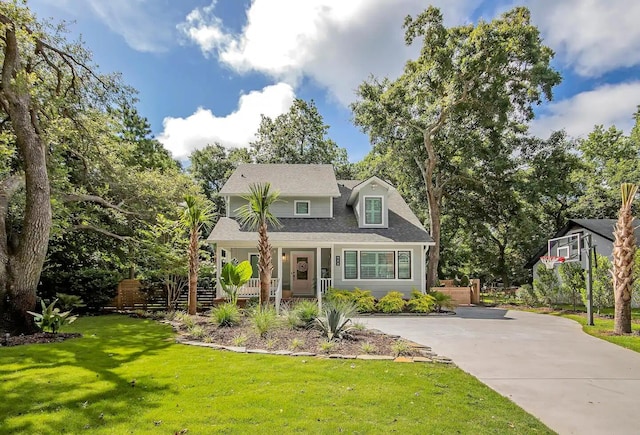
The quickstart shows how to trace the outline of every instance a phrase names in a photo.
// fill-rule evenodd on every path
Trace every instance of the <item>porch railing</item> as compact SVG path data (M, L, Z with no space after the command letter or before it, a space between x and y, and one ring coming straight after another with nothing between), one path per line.
M332 278L321 278L319 281L320 287L320 291L322 295L326 294L330 287L332 287Z
M259 297L260 289L260 282L259 278L251 278L244 286L239 289L238 293L238 297L243 299L246 298ZM270 297L275 297L278 288L279 282L279 278L272 278L270 284Z

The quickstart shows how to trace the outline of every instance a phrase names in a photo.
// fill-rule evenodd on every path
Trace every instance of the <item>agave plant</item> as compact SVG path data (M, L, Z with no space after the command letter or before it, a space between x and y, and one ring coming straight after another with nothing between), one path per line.
M62 326L74 322L77 318L77 316L71 316L71 311L61 312L59 308L55 306L59 299L55 299L51 304L47 306L44 301L41 300L42 309L42 313L37 313L29 311L27 312L32 315L36 324L41 330L46 332L57 333Z
M340 339L354 327L350 325L351 321L351 316L356 312L356 308L353 303L344 303L335 303L326 307L323 313L323 316L316 318L316 323L324 336L330 341Z
M618 334L625 333L631 333L631 299L633 284L633 272L636 243L633 223L632 204L639 186L625 182L621 186L621 196L622 202L617 223L614 231L613 264L613 276L615 303L614 322L614 333Z

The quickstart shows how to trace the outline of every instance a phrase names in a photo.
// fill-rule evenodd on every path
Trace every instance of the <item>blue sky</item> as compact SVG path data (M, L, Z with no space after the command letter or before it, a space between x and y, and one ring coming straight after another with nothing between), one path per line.
M294 98L314 99L330 130L330 137L348 150L351 161L360 160L370 149L368 139L352 124L348 105L355 99L354 88L370 75L397 77L405 61L416 54L418 47L405 47L401 27L404 16L421 12L429 3L418 0L31 0L27 4L41 18L69 21L72 38L81 34L102 72L121 72L125 82L139 91L138 110L150 121L154 134L177 158L184 159L192 149L217 141L227 146L247 146L257 128L261 113L274 117L286 111ZM563 74L563 83L554 90L554 101L538 108L530 131L545 138L553 129L566 129L571 136L585 136L596 124L615 125L628 132L640 96L640 2L633 0L587 0L523 1L440 0L431 2L441 8L449 25L488 20L519 3L531 8L533 21L540 29L545 43L555 50L554 66Z

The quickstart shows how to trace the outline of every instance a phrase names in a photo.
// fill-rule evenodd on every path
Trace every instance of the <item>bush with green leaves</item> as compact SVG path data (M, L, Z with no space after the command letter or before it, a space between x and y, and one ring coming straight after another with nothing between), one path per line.
M69 311L75 309L82 308L86 307L81 297L77 295L71 295L63 293L57 293L56 296L58 300L58 304L63 311Z
M546 306L551 307L558 302L560 295L560 285L558 277L553 269L548 269L543 265L538 265L537 272L538 278L533 280L533 287L537 298L540 303Z
M243 261L236 265L232 262L226 263L221 272L220 277L220 283L222 288L230 302L235 305L237 304L238 294L239 289L251 279L253 271L252 267L249 261Z
M581 262L570 262L566 263L563 263L559 266L558 271L561 281L561 294L568 299L572 305L575 312L575 310L580 298L586 287L585 275Z
M345 290L330 288L326 297L327 302L353 302L355 305L358 312L360 313L375 312L375 298L371 295L371 291L361 289L356 287L352 290Z
M350 290L338 289L331 287L327 292L325 296L325 300L329 303L336 302L348 302L353 300L352 292Z
M418 313L428 313L433 311L435 307L435 302L433 296L427 294L423 294L417 290L413 290L411 294L411 299L407 302L407 306L411 312Z
M46 332L57 333L62 326L74 322L77 318L77 316L71 316L71 311L61 312L60 308L55 306L59 299L55 299L52 303L47 306L43 300L41 300L42 313L39 313L28 311L34 318L34 322L42 331Z
M210 321L216 325L220 327L230 327L239 324L241 319L241 314L239 308L234 303L228 302L215 306L211 311L211 317Z
M380 311L384 313L397 313L402 312L406 305L406 302L403 298L403 294L397 291L391 291L379 300L376 305L376 308Z
M443 312L445 308L448 309L452 309L456 307L451 296L439 291L435 291L428 294L433 298L434 302L434 312Z
M351 330L351 318L357 311L354 303L350 301L333 301L335 302L327 303L323 310L322 315L316 319L316 323L322 334L328 341L338 340Z
M79 311L98 311L109 304L117 294L117 289L121 276L118 272L111 270L95 268L86 268L71 271L45 270L41 276L41 281L38 287L38 294L44 299L52 300L57 293L61 293L77 296L81 298L86 306L86 309Z
M527 306L532 307L539 305L539 303L533 288L531 284L525 284L519 288L516 292L516 297L518 301Z
M270 332L280 326L280 320L274 307L270 306L263 306L259 305L252 309L249 314L250 322L255 330L261 337L265 337Z
M593 306L598 314L604 308L613 307L615 303L614 298L613 278L611 274L612 264L610 260L607 256L596 254L596 258L593 265L592 272L592 290ZM587 306L587 296L586 289L582 289L581 294L583 304Z

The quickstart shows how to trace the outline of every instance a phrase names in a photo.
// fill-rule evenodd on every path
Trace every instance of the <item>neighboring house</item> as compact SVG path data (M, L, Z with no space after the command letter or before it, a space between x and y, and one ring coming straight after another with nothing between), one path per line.
M592 243L596 248L596 253L602 255L612 258L613 246L614 239L613 232L617 219L570 219L565 226L556 233L551 239L566 236L572 234L579 234L583 236L587 234L591 234ZM564 256L565 254L561 247L559 253L555 248L555 252L548 253L548 244L544 244L536 253L525 266L526 268L533 269L533 279L537 278L537 270L539 265L541 265L540 257L545 255ZM635 230L636 239L640 241L640 230L637 226ZM584 268L585 264L585 256L582 255L581 260Z
M206 241L215 245L218 271L223 263L235 259L239 261L248 260L254 267L254 276L241 294L245 297L258 295L258 274L257 233L241 228L237 220L237 209L247 202L241 196L247 196L251 183L270 182L272 190L279 192L280 200L272 206L271 211L281 222L281 228L269 228L269 239L273 248L273 269L271 294L278 302L284 293L292 297L309 297L321 295L330 287L345 289L360 288L370 290L375 297L380 297L392 290L398 290L408 296L413 288L425 292L425 265L427 248L434 244L426 230L393 186L375 176L363 181L336 181L332 165L286 164L241 164L220 191L226 202L226 216L220 218Z

